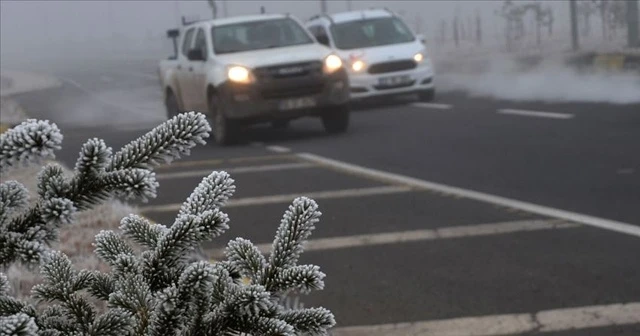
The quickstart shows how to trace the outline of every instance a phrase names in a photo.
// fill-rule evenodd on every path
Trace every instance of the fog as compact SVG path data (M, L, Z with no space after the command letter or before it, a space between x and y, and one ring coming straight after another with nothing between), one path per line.
M359 1L329 0L326 5L329 12L343 11L349 8L386 7L403 16L412 29L426 36L429 53L434 60L440 90L460 90L473 94L509 99L563 101L582 100L627 103L640 101L638 77L630 75L579 74L555 61L570 49L568 5L566 1L543 1L543 5L553 7L555 19L553 36L544 35L542 44L537 46L532 29L532 18L526 21L528 31L515 52L505 53L504 20L494 13L502 6L503 1L432 1ZM207 1L11 1L1 0L0 5L0 68L5 69L20 69L54 73L60 69L86 70L107 60L117 67L118 62L145 60L152 72L157 61L172 54L172 43L166 37L166 30L180 26L181 16L204 19L213 17ZM269 12L289 13L305 20L321 11L320 1L272 1L218 0L219 16L230 16L259 13L261 5ZM619 48L624 46L624 32L619 32L614 40L597 35L598 24L597 17L592 20L593 31L589 38L581 38L583 49ZM531 52L548 56L549 60L540 67L523 73L514 71L511 64L513 56ZM467 25L467 37L454 44L450 27L454 15L460 16ZM474 42L474 17L482 17L483 43ZM488 68L469 70L469 59L481 59L491 64ZM441 39L442 27L450 29Z

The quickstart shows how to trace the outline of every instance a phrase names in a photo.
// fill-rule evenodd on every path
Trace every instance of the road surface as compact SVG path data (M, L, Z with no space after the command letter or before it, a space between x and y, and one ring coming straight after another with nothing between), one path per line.
M325 136L319 120L300 120L283 132L260 126L249 131L245 144L224 148L211 144L195 149L190 157L158 170L159 198L140 206L145 216L164 224L171 225L177 209L201 179L213 170L228 170L237 182L238 191L228 209L232 228L219 239L204 247L213 259L229 239L240 236L268 245L289 202L298 195L312 196L320 204L323 217L301 262L317 264L327 274L325 290L302 298L306 306L322 305L333 311L340 327L335 335L429 335L443 328L456 335L636 335L640 334L640 104L626 104L518 102L469 97L461 93L441 93L432 105L408 100L387 101L361 106L353 113L351 131L341 136ZM88 70L58 69L54 74L64 82L63 87L17 96L31 116L57 121L66 136L59 158L72 165L82 142L97 135L116 149L165 119L153 61L108 64Z

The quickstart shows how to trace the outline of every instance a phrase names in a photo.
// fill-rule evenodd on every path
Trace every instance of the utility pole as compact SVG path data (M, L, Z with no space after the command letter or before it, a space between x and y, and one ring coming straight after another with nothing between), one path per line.
M352 10L352 1L350 0L346 0L347 10L350 11Z
M326 0L320 0L321 8L321 13L326 14L327 12L327 4Z
M640 41L639 4L640 0L627 0L627 17L628 39L628 46L633 48L634 47L640 47Z
M223 11L223 17L228 17L228 2L225 0L221 0Z
M579 48L578 26L577 15L577 0L569 0L570 9L571 23L572 46L572 49L576 52Z

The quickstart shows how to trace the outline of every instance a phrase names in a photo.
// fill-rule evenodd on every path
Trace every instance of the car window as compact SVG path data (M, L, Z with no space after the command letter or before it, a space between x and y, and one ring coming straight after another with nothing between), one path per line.
M185 34L182 47L182 54L185 56L189 55L188 54L188 52L191 46L192 37L193 37L194 28L190 28Z
M330 29L332 37L337 48L345 50L395 44L410 42L416 39L406 25L398 17L386 17L384 18L378 18L354 21L346 22L332 25Z
M206 60L206 58L208 53L207 50L207 42L204 29L200 28L197 33L195 39L194 49L200 49Z
M303 27L295 21L289 18L275 19L245 22L212 27L212 37L215 54L222 54L262 49L283 47L304 44L310 44L314 42Z

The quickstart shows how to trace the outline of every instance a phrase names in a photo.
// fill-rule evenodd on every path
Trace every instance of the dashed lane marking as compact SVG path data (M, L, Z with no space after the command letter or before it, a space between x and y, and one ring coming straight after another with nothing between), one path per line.
M404 186L385 186L379 187L363 188L313 192L300 192L292 194L287 194L253 197L241 198L229 201L224 207L227 208L231 207L252 206L283 203L291 203L296 197L305 196L316 200L325 199L352 198L357 197L391 194L403 193L412 191L412 188ZM178 211L181 207L183 203L173 203L171 204L144 206L139 208L139 212L146 213L153 213Z
M427 108L444 110L451 109L452 107L452 105L447 104L427 103L421 102L417 102L419 103L415 103L411 104L412 106L422 108Z
M249 166L239 167L221 168L191 171L185 171L169 173L161 173L156 175L157 180L167 179L197 177L204 177L210 174L214 171L224 171L230 174L250 173L259 172L278 171L309 168L316 167L313 163L304 162L300 163L275 164L271 165Z
M344 171L358 174L361 176L383 181L397 185L405 185L416 189L436 191L451 195L457 195L461 197L487 203L521 210L526 212L583 224L603 229L617 232L638 237L640 237L640 226L573 212L516 200L481 192L461 188L423 180L364 167L307 153L298 153L299 157L326 167L332 168L338 171Z
M327 238L315 239L307 241L304 248L305 252L324 250L343 249L348 248L402 243L411 242L449 239L506 234L520 232L560 229L566 229L579 227L579 224L558 220L524 220L520 221L515 221L481 224L438 228L384 233L368 234ZM256 245L261 252L269 254L271 247L270 243ZM222 259L223 256L223 250L213 251L212 255Z
M275 146L267 146L266 149L273 152L280 153L288 153L292 150L286 147L278 146L273 145Z
M631 325L640 323L640 303L627 303L625 304L617 304L548 310L524 314L512 314L469 317L405 323L337 328L331 331L333 336L435 336L494 336L566 331L602 327Z
M285 160L289 159L298 160L298 158L294 155L265 155L220 159L198 160L192 160L176 162L173 162L169 164L164 164L157 168L156 171L164 169L183 168L195 167L202 166L206 166L219 165L227 163L238 163L259 162L273 160Z
M496 112L502 114L506 114L522 116L535 117L543 118L562 119L570 119L574 117L574 114L556 113L551 112L529 111L525 110L509 109L501 109Z

